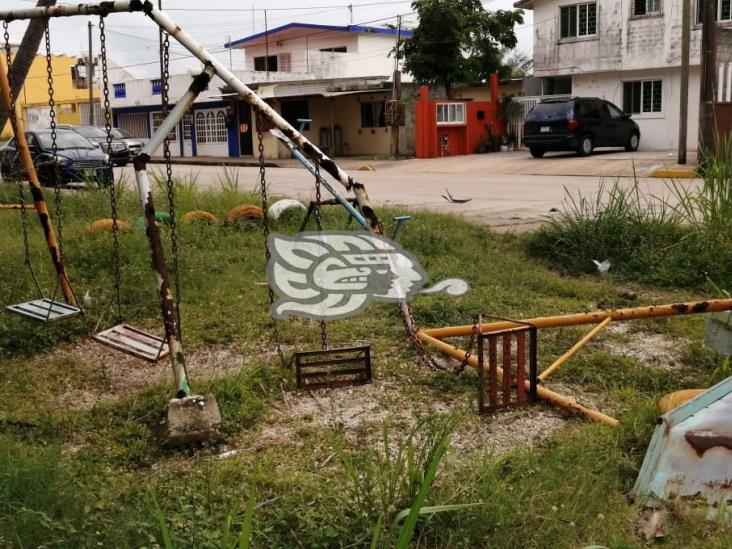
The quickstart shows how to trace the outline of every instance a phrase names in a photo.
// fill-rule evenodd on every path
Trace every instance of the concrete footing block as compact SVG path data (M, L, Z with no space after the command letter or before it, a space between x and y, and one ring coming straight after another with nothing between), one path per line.
M215 441L219 436L219 429L221 422L221 417L218 405L214 396L210 394L205 396L193 395L180 399L176 398L169 401L164 413L160 431L163 443L168 446L177 446L191 443Z

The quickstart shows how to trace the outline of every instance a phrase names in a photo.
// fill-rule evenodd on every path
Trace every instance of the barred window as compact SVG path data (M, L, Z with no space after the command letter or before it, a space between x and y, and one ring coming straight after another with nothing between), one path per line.
M192 139L192 133L193 117L191 113L187 113L183 119L183 139L189 141Z
M197 143L224 143L228 141L228 133L227 129L226 116L222 109L217 111L209 111L205 114L202 112L198 112L195 117L196 123L195 127Z
M151 81L151 90L153 95L160 95L162 90L162 84L161 79L155 79Z
M164 119L163 112L157 111L152 113L152 128L154 134L160 127ZM177 124L169 134L168 139L172 142L177 141Z
M597 6L596 2L590 2L560 7L560 38L571 38L596 35L597 30Z
M662 80L652 80L647 81L642 81L624 82L623 95L623 109L626 113L633 114L656 113L662 112L663 94L663 84Z
M716 15L716 19L719 21L732 21L732 0L717 0ZM697 0L697 23L703 23L704 4L704 0Z
M464 124L466 119L465 116L465 103L437 103L437 118L436 122L439 124Z
M117 98L126 98L126 84L124 83L113 84L114 90L114 97Z
M633 15L638 16L657 14L661 13L661 0L634 0Z

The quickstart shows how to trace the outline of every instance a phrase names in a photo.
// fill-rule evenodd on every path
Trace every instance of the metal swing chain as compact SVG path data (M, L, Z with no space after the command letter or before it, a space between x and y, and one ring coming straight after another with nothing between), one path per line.
M172 171L172 166L169 135L167 135L163 144L164 157L166 172L166 185L167 197L170 220L171 251L173 263L173 270L176 310L176 319L178 326L178 336L182 341L182 329L180 307L180 297L181 287L180 278L177 225L175 202L175 192ZM169 78L170 47L169 34L161 30L163 36L162 47L163 56L162 63L161 100L162 119L166 119L169 111L169 93L170 89Z
M467 347L465 351L465 355L463 359L457 369L455 373L462 373L467 366L469 361L473 354L473 349L477 335L478 335L479 327L481 323L481 314L476 314L473 319L473 323L472 327L469 341Z
M100 49L102 68L105 126L107 142L107 148L109 159L109 175L110 203L112 219L113 252L114 270L114 287L118 319L122 321L121 290L121 258L119 238L119 231L117 201L117 191L111 154L112 150L112 123L109 86L105 24L105 19L103 15L99 20L100 40Z
M320 171L320 165L315 162L315 185L316 193L314 213L316 222L316 227L319 233L323 231L323 224L321 214L321 194ZM319 322L321 345L323 351L328 349L327 333L326 322L322 318Z
M269 247L269 233L270 235L268 208L268 197L266 179L266 172L264 158L264 151L261 114L257 113L256 121L257 125L258 152L260 191L262 204L263 218L262 226L265 245L265 255L266 265L268 265L270 260L271 255ZM287 367L289 364L284 355L281 343L277 319L273 319L273 334L277 353L283 367ZM275 294L271 284L267 283L269 304L271 308L275 301Z
M41 296L45 297L39 281L33 268L31 260L28 233L28 222L22 177L18 177L18 183L19 201L21 213L21 222L24 250L24 263L29 269L36 287ZM8 83L10 91L10 111L8 114L12 122L13 127L17 128L17 108L15 95L13 91L13 82L11 74L12 60L12 55L10 45L9 26L7 21L3 21L4 39L4 45L8 79Z
M405 311L400 311L400 316L402 319L406 333L412 342L414 349L417 353L421 361L427 366L433 369L444 371L447 369L437 363L432 355L428 352L418 334L417 324L412 311L411 304L407 302L404 307Z
M52 147L52 168L51 172L54 179L55 210L56 224L58 236L59 250L63 257L63 218L61 194L61 188L62 182L58 162L57 129L55 93L54 84L49 20L46 20L44 34L45 41L47 81L48 87L50 124Z

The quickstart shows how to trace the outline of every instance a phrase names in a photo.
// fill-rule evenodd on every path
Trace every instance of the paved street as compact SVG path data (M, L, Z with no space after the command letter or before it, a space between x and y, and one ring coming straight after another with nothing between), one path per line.
M405 205L405 210L412 208L455 213L504 231L524 231L536 226L555 208L561 207L566 188L571 192L594 196L601 181L609 184L618 179L624 184L632 184L634 168L643 191L656 195L667 195L666 184L662 179L648 177L656 168L674 165L673 155L664 152L644 153L600 153L583 159L570 154L554 154L542 159L534 159L522 152L464 156L425 160L383 161L372 162L347 159L338 163L358 180L366 185L373 204ZM280 163L286 167L267 169L267 178L273 193L288 195L307 201L314 195L312 177L304 170L288 159ZM199 171L198 183L203 188L216 188L223 168L212 166L197 166L175 165L174 173L181 175ZM239 167L239 173L244 189L255 188L258 170L253 167ZM472 199L468 204L450 204L442 198L446 187L454 197ZM371 165L376 171L358 171L359 166ZM697 184L690 180L684 180L685 184Z

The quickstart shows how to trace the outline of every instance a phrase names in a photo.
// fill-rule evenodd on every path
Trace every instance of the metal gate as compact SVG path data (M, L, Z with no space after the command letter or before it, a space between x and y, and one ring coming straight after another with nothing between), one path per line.
M146 113L127 113L118 115L118 124L120 128L125 130L135 138L144 139L149 137L148 127L149 121L149 115Z
M523 147L523 128L526 117L536 104L543 100L568 100L572 95L545 95L543 96L532 96L514 97L514 101L516 101L523 106L523 113L521 117L514 120L509 123L509 132L516 136L516 143L517 147Z

